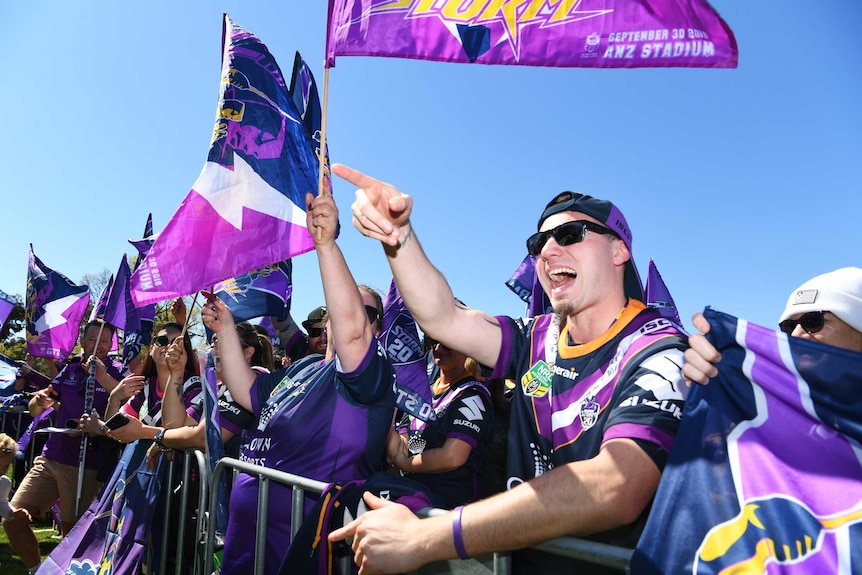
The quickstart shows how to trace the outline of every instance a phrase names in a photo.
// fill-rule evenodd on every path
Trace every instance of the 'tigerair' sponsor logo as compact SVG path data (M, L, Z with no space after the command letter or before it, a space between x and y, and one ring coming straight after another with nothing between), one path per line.
M579 373L573 369L569 368L564 368L553 363L552 362L549 366L553 373L561 376L568 379L575 380L579 375Z

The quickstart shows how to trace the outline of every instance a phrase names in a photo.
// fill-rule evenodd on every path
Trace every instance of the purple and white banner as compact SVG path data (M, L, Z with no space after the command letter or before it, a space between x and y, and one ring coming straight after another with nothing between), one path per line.
M736 68L739 52L733 32L706 0L517 0L329 0L326 67L334 67L336 56L382 56L469 63L565 67L624 68L635 67L685 67Z
M279 66L264 44L225 15L222 69L218 109L208 160L192 188L148 252L141 266L132 274L131 295L138 306L163 301L211 288L215 284L311 250L314 244L306 226L305 194L318 188L318 166L313 143L308 137Z
M31 244L30 248L26 297L25 316L27 351L31 356L49 358L63 361L68 357L78 340L79 329L90 300L89 288L85 285L79 286L70 281L66 276L48 267L36 256Z
M15 297L0 290L0 330L2 330L17 301Z

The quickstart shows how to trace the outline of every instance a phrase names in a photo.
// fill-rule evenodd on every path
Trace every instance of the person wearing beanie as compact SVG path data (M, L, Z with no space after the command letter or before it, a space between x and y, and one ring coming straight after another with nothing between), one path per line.
M678 326L643 304L643 291L632 256L632 232L619 208L610 202L575 192L561 192L543 208L535 233L526 240L527 251L536 258L537 276L553 307L554 312L527 319L492 316L457 303L445 278L426 258L411 222L412 199L392 186L339 164L332 171L359 188L353 208L353 224L362 234L381 241L403 300L427 336L493 369L492 378L514 379L508 446L507 491L436 516L419 519L405 507L365 495L369 511L329 537L334 541L353 537L354 560L367 572L403 573L433 561L530 547L557 536L573 534L632 548L640 534L681 417L685 388L680 369L686 339ZM571 561L524 549L512 554L514 573L571 572ZM592 565L584 570L596 574L602 569Z
M862 267L845 267L815 277L805 282L790 294L784 309L779 318L779 329L790 336L811 340L856 352L862 353ZM693 334L689 339L690 349L685 352L684 376L688 381L705 384L718 373L716 366L722 356L702 334ZM693 324L703 335L709 332L709 324L700 312L693 316Z

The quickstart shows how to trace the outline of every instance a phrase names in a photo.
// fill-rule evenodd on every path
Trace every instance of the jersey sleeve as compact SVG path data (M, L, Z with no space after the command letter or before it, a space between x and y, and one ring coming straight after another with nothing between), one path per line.
M657 446L662 453L658 456L655 450L645 449L661 469L665 455L671 448L682 416L687 388L682 376L683 350L675 348L657 352L643 360L632 374L624 381L619 382L614 404L603 435L603 442L618 438L634 439L642 447L647 443Z
M481 437L489 433L493 424L493 410L488 396L477 389L463 391L447 410L449 416L446 438L454 438L465 442L473 448L477 446Z
M360 405L372 405L384 401L388 396L393 394L394 373L391 364L387 358L385 351L377 339L373 338L364 358L356 370L350 373L341 373L340 364L336 364L339 382L343 385L351 399Z

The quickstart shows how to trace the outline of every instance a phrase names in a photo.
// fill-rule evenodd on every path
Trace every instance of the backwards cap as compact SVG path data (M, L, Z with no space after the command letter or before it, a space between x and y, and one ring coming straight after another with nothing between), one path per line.
M845 267L813 278L805 282L791 294L779 321L784 321L794 315L815 311L829 311L857 331L862 332L862 269L855 267Z
M563 212L578 212L592 217L603 224L624 241L630 253L630 260L626 263L624 288L626 296L640 301L644 300L642 284L633 257L631 231L623 214L615 205L608 201L595 198L591 196L574 192L567 191L559 194L546 206L539 219L537 227L537 232L541 227L543 222L552 215Z
M319 306L311 311L308 315L307 320L303 321L302 324L303 328L307 330L314 324L323 321L327 311L325 306Z

